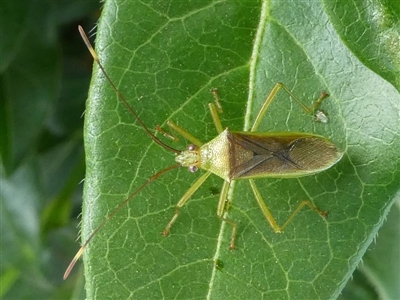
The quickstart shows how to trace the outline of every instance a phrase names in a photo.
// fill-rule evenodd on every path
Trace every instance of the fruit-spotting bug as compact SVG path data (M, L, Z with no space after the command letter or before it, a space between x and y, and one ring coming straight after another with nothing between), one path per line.
M301 103L290 91L286 86L281 83L276 84L268 95L249 132L234 132L224 129L219 118L219 114L222 110L216 89L211 90L216 103L210 103L209 108L215 126L218 132L218 136L204 144L188 132L171 121L166 122L169 127L191 143L186 150L180 151L169 146L158 138L149 130L114 84L106 72L82 28L79 26L80 33L93 58L120 99L140 124L152 140L164 148L176 154L175 160L177 163L157 173L140 186L137 190L121 203L103 220L84 243L71 262L64 275L64 279L68 277L69 273L89 243L100 229L124 206L147 185L165 173L177 167L188 167L190 172L195 172L199 169L204 169L205 173L201 175L177 203L175 213L163 232L164 236L168 235L169 231L179 215L179 210L212 173L224 179L220 193L217 211L217 216L232 226L232 233L229 247L234 250L237 228L235 221L223 217L227 207L226 201L230 185L233 180L248 179L256 200L263 214L276 233L281 233L303 207L307 206L321 215L326 216L325 212L321 211L308 200L303 200L285 222L280 226L270 212L255 184L254 179L267 177L272 178L295 178L314 174L326 170L340 160L342 153L333 143L323 136L309 133L291 132L257 132L260 123L272 101L280 89L286 91L308 114L315 111L327 94L323 93L310 108Z

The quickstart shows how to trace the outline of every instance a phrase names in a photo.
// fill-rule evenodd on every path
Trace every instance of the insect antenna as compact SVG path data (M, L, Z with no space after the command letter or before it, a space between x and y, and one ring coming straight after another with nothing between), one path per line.
M98 56L90 42L82 27L78 25L78 28L82 38L86 45L94 60L97 64L108 81L113 89L116 93L118 97L127 108L133 115L151 139L165 149L174 153L179 154L181 153L181 151L173 148L163 142L153 134L139 117L135 111L130 105L123 95L119 91L105 70L98 57ZM63 279L65 280L69 275L74 266L81 256L89 243L94 237L115 214L120 210L134 197L144 188L153 181L162 175L173 169L177 168L181 166L180 164L175 164L164 169L158 172L151 177L127 198L114 209L97 227L90 235L89 237L80 248L70 263L64 274Z
M80 248L70 263L63 276L64 281L68 277L71 271L76 263L82 255L87 246L92 239L117 212L122 208L134 197L145 187L152 182L162 175L173 169L177 168L181 166L180 164L175 164L168 167L158 172L151 177L127 198L114 209L98 226L91 234L85 242Z
M125 98L120 92L111 79L108 75L100 61L97 54L94 49L89 40L82 27L79 24L78 29L82 38L86 45L94 60L98 65L104 75L118 96L118 97L128 109L153 141L154 141L166 150L179 154L181 153L181 151L173 148L163 142L153 134L139 117L135 111Z

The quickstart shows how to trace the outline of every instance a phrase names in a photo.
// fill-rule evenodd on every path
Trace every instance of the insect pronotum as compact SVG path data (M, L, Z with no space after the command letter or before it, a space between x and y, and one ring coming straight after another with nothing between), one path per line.
M68 267L64 275L65 280L73 267L84 251L88 244L102 227L123 207L148 184L167 172L178 167L188 167L190 172L195 172L199 169L206 170L178 201L174 215L162 233L166 237L178 217L180 209L212 173L224 179L218 203L217 216L232 227L230 248L234 250L237 230L237 226L235 222L224 217L227 205L226 201L230 185L233 180L248 179L256 200L265 218L276 233L281 233L303 207L307 206L321 215L326 217L326 213L320 210L308 200L302 201L283 224L279 225L269 210L256 186L254 179L267 177L272 178L295 178L314 174L326 170L340 160L342 153L333 143L323 136L309 133L293 132L257 132L257 129L269 106L279 90L283 89L299 104L306 113L313 113L327 96L324 92L310 108L306 106L296 98L286 86L281 83L277 83L268 95L258 114L250 131L246 132L234 132L224 129L219 118L219 114L222 110L216 89L211 90L216 103L210 103L209 107L212 118L218 134L215 138L204 144L188 132L171 121L166 122L169 127L191 143L186 150L177 150L167 145L153 134L139 117L108 76L90 42L81 26L79 26L80 33L94 60L120 99L132 114L152 140L164 148L176 154L175 160L177 163L155 174L144 183L132 194L115 208L98 226L80 248ZM170 135L163 132L167 137Z

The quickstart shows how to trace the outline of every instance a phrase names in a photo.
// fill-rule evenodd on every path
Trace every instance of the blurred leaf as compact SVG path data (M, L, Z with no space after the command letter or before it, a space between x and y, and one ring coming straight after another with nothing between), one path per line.
M371 244L359 267L353 275L354 279L349 282L340 298L341 300L348 299L355 300L360 299L364 300L369 299L400 299L400 288L398 284L400 280L400 274L399 270L400 266L400 259L399 255L400 251L399 223L400 215L400 197L397 201L391 210L386 221L380 230L375 243Z
M350 300L375 300L379 298L376 292L368 280L362 272L358 269L356 269L351 278L342 292L338 299L343 300L347 299Z
M57 49L51 46L49 47L36 40L34 36L30 36L24 48L19 53L18 57L14 62L2 75L2 83L4 107L6 119L4 130L9 133L9 139L1 146L3 162L8 174L12 173L26 156L35 152L37 141L56 96L58 89L61 74L60 63L60 58Z
M42 177L46 185L47 198L52 198L51 202L47 204L42 214L41 223L42 234L46 234L50 230L64 226L68 223L71 212L71 199L84 175L84 169L83 150L80 144L80 140L71 140L67 142L59 145L41 157Z
M6 270L2 270L0 281L0 285L1 287L0 292L0 296L3 298L19 277L20 273L19 269L15 268L10 268Z
M80 1L78 0L74 1L68 0L58 0L56 3L58 7L57 12L57 17L56 19L60 25L61 24L70 23L83 18L87 16L91 16L99 12L99 0L94 0Z
M28 31L28 26L30 19L30 14L32 6L32 1L29 5L27 1L22 1L2 0L2 8L0 11L0 41L1 39L0 48L0 72L2 73L9 65L17 55L20 49Z
M87 93L91 60L85 49L76 47L74 40L80 39L76 29L78 24L64 24L91 13L91 20L79 20L79 22L93 24L93 10L99 6L98 1L55 1L51 0L37 1L7 1L1 1L0 33L1 37L0 118L1 139L0 144L1 158L0 162L1 230L1 265L2 299L67 299L73 294L79 297L83 285L76 285L79 291L75 291L75 281L63 282L62 273L76 247L77 223L76 217L78 212L71 208L71 204L81 207L81 188L78 184L83 178L82 114ZM71 215L74 221L65 226Z
M2 257L2 270L12 267L21 267L30 262L38 251L39 247L39 224L38 213L40 206L40 199L42 195L40 186L37 182L38 178L36 174L37 171L33 163L20 169L8 178L1 178L1 187L2 215L1 219L2 227L2 237L1 241Z
M331 95L321 106L329 114L329 125L316 123L282 92L277 96L260 127L260 131L293 131L314 132L328 137L346 152L343 159L334 167L318 175L296 179L261 179L256 181L267 204L280 224L303 199L310 199L321 209L330 212L326 220L309 210L302 211L282 234L274 234L257 206L247 181L238 181L232 188L232 203L227 217L238 224L237 251L228 251L231 228L215 217L218 195L209 191L221 187L222 179L210 178L183 208L167 239L159 235L174 213L177 201L198 177L184 170L174 171L148 186L108 223L90 244L84 255L87 294L89 298L217 298L330 299L338 296L383 222L399 190L400 174L398 150L400 146L399 94L389 83L363 65L344 45L318 2L228 2L197 1L148 3L107 1L97 33L97 48L101 59L111 78L150 128L171 119L203 141L210 141L216 133L206 107L212 99L209 89L217 86L224 110L221 122L231 130L247 130L275 82L283 82L309 106L323 90ZM84 241L108 213L158 170L174 163L171 155L152 143L120 101L96 67L86 115L85 138L87 157L87 170L82 235ZM224 261L223 273L215 268L215 259ZM183 149L186 142L180 141L174 148Z
M400 286L397 284L400 280L400 274L399 270L400 266L400 259L399 255L400 251L400 232L399 228L400 210L400 204L399 197L397 197L397 201L390 212L386 221L379 233L376 244L367 252L363 259L363 263L360 267L361 271L365 274L371 284L376 290L380 299L395 299L400 298Z
M49 246L48 237L42 239L41 216L41 210L45 197L44 187L42 181L44 177L36 161L31 160L16 170L13 175L6 178L2 177L0 183L1 189L0 193L1 205L1 221L2 237L0 245L2 257L1 270L1 278L10 284L4 286L5 290L2 299L55 299L50 296L62 282L62 265L60 261L67 258L73 251L71 244L75 238L67 239L65 233L58 233L58 248L53 245ZM60 219L61 211L54 211L51 217ZM70 176L67 172L64 176Z

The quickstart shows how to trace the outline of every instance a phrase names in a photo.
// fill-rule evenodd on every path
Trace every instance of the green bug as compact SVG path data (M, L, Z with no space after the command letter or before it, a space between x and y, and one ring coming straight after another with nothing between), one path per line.
M217 270L222 272L224 267L224 264L222 260L216 259L214 262L214 266Z
M282 226L278 225L261 196L253 179L258 178L296 178L314 174L324 171L339 161L343 154L333 143L323 136L309 133L291 132L266 132L260 133L256 131L269 106L279 90L283 89L308 113L313 112L327 96L324 92L311 108L305 106L281 83L277 83L267 97L249 132L232 132L223 128L219 118L217 106L213 103L209 104L210 112L219 135L207 143L203 144L189 133L170 121L166 122L171 128L193 144L189 145L188 149L181 152L175 159L181 166L188 167L191 172L195 172L200 168L207 171L194 183L178 202L176 212L162 234L167 235L172 225L176 220L179 214L179 210L212 173L225 180L221 190L217 212L217 216L232 226L232 232L230 248L234 250L237 228L236 222L223 217L226 207L226 201L230 184L234 180L248 179L255 197L266 219L276 233L281 233L294 217L304 206L308 206L323 216L327 214L321 211L308 200L302 201L292 214ZM214 97L218 97L213 89Z
M179 216L179 210L183 206L210 175L214 174L224 179L217 210L217 216L232 226L230 248L234 250L237 230L235 221L223 217L228 204L226 200L231 182L235 180L248 179L257 202L263 214L275 232L280 234L305 205L322 215L326 217L326 213L320 210L308 200L302 201L281 227L276 221L261 196L254 181L255 178L294 178L316 174L329 168L341 159L343 153L329 139L316 134L296 132L269 132L261 133L257 132L260 123L271 103L280 89L286 91L308 114L315 111L327 94L323 93L310 108L301 103L283 83L277 83L268 95L249 132L232 132L227 129L224 130L219 117L219 112L222 111L216 88L212 90L215 102L209 104L210 112L218 134L214 139L204 144L188 132L171 121L166 122L169 127L191 143L186 150L181 151L173 148L166 144L154 135L146 126L116 87L105 71L87 37L80 25L79 30L85 43L94 59L120 99L134 116L152 140L164 148L178 155L174 158L177 163L155 174L126 199L105 218L89 237L79 250L68 267L64 275L64 279L68 277L69 273L89 243L99 230L124 206L148 184L172 169L183 166L188 168L192 173L200 169L207 171L198 178L177 203L175 213L163 232L164 236L168 235L173 224ZM318 110L316 118L322 122L326 122L326 115ZM166 137L170 134L163 132Z

